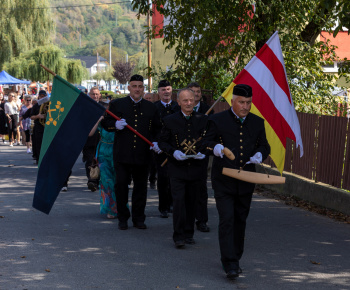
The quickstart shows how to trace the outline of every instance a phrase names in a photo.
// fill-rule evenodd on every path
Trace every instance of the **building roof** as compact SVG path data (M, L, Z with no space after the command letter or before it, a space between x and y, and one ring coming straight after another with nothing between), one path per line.
M66 57L72 59L77 59L81 60L82 64L84 65L85 62L86 68L90 68L95 64L97 63L97 56L69 56L71 57ZM106 62L108 63L106 59L100 56L99 57L99 61L102 62Z

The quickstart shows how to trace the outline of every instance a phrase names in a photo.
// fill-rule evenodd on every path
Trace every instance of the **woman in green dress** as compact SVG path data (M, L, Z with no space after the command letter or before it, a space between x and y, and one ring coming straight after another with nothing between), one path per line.
M117 218L117 209L115 191L114 189L116 178L113 161L113 147L114 137L115 133L104 130L100 123L103 118L102 116L90 133L89 135L93 135L97 129L98 130L101 138L99 142L96 150L96 154L98 163L100 170L99 190L100 194L100 214L106 214L108 219L112 219Z

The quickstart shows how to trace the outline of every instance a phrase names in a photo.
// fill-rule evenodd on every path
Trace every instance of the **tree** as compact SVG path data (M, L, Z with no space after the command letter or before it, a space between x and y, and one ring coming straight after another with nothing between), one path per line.
M218 72L223 71L235 77L275 31L278 30L285 59L287 73L297 108L302 111L315 112L320 113L319 104L323 105L322 112L333 113L332 109L335 104L331 91L338 77L348 72L344 69L339 75L325 75L322 71L322 65L339 60L334 52L335 48L326 43L317 41L317 37L323 28L335 34L340 30L331 30L339 17L340 24L350 28L348 0L317 0L214 0L176 1L154 0L153 5L166 17L169 24L162 29L153 26L153 37L158 34L163 36L166 49L175 48L175 55L176 67L172 70L179 82L188 82L194 78L209 90L213 84L213 80ZM133 0L133 9L138 9L140 14L145 14L149 11L148 0Z
M12 57L17 57L21 53L34 48L52 43L54 32L54 23L52 18L51 11L48 7L49 1L45 0L0 0L0 48L0 70L2 70L2 65ZM39 7L48 9L35 9Z
M112 67L111 69L110 65L109 67L107 67L105 71L102 72L102 78L107 84L108 82L109 90L111 90L111 81L115 79L113 75L114 71Z
M119 59L125 58L126 52L123 50L119 48L115 47L112 46L111 50L112 64L116 62ZM96 54L98 51L99 55L103 57L109 61L109 44L107 44L102 46L101 46L93 50L93 55L97 55Z
M52 45L48 45L33 49L29 51L22 53L17 57L13 57L3 65L4 69L9 73L17 78L43 82L48 80L52 80L53 76L44 70L40 65L41 64L47 67L71 83L80 83L84 77L86 79L87 72L79 60L69 59L64 58L63 51L56 46Z
M114 71L113 76L118 80L120 84L126 84L129 80L132 74L133 68L134 70L135 65L128 62L124 62L119 60L113 65Z

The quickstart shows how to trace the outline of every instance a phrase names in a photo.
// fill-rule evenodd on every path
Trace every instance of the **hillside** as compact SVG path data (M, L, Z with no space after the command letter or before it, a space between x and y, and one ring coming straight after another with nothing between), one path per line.
M126 52L129 56L136 55L141 56L146 46L146 41L144 33L146 22L145 16L139 20L136 17L136 12L132 11L131 5L131 1L93 0L71 0L67 1L55 0L49 0L50 6L54 7L63 6L68 8L52 9L56 25L56 34L54 40L55 44L64 50L68 56L77 55L89 55L94 54L98 51L101 56L109 59L108 49L109 41L112 41L113 50L112 57L112 62L119 58L125 57ZM91 6L92 4L101 3L110 3L113 2L119 4L105 4L97 6ZM81 6L79 7L67 7L68 6Z

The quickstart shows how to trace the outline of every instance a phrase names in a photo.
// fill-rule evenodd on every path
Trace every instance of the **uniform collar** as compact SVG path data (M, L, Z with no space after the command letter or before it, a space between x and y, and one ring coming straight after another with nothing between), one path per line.
M167 105L171 105L172 101L171 99L169 103L166 103L161 100L160 101L165 108Z
M130 96L129 96L132 102L136 104L142 101L143 98L141 96L140 100L136 101Z

